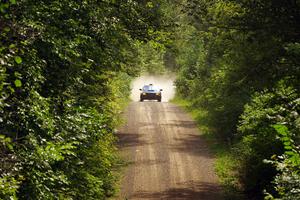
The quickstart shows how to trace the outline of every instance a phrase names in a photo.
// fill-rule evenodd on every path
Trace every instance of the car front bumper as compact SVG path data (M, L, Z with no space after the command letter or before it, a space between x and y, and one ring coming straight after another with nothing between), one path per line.
M147 100L157 100L161 99L161 93L141 93L140 98L144 100L146 99Z

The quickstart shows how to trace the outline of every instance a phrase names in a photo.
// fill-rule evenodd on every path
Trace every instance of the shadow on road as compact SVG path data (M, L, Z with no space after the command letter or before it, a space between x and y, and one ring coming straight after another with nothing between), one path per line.
M178 185L178 188L171 188L165 191L155 193L143 191L140 191L138 194L131 196L134 199L164 199L168 200L172 199L181 200L213 200L220 199L221 197L220 192L220 188L214 184L202 182L198 182L200 183L184 183L180 185ZM187 185L191 185L194 187L189 188L185 186ZM216 192L211 192L214 191Z
M203 142L203 136L195 135L191 134L187 134L186 133L185 138L175 139L176 140L176 144L172 146L172 150L186 153L204 157L211 158L213 157L213 154L211 154L209 149L207 145Z
M134 147L141 146L146 144L146 142L140 139L140 135L142 134L134 133L119 133L117 134L118 142L117 140L117 145L119 148Z

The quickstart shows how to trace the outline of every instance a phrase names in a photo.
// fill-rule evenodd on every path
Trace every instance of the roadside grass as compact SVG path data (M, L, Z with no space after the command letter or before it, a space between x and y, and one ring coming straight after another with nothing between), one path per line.
M130 156L123 154L122 155L119 151L118 155L118 159L114 169L113 173L116 178L116 181L114 187L115 190L113 194L109 197L108 196L108 200L113 200L120 199L121 191L122 179L123 179L127 169L129 165L133 163L132 161L128 161L125 159L129 157Z
M106 198L109 200L114 200L119 199L119 197L121 190L121 182L124 175L128 166L133 162L128 160L128 159L130 155L129 154L125 152L121 152L119 148L119 142L117 134L118 134L118 130L127 123L126 118L124 115L126 113L126 109L132 101L129 96L128 97L120 98L118 105L120 112L116 117L116 129L114 130L115 138L115 143L116 153L115 158L116 158L112 172L113 176L115 177L114 192Z
M229 200L241 200L246 199L242 193L235 169L237 168L237 161L232 153L230 145L226 141L222 141L217 138L215 134L213 134L213 130L206 125L207 114L206 111L193 107L190 101L181 98L177 96L170 101L173 103L181 107L190 114L193 119L197 122L198 129L200 130L200 134L204 136L210 148L216 159L215 164L215 171L219 179L219 181L223 189L223 193L224 199Z

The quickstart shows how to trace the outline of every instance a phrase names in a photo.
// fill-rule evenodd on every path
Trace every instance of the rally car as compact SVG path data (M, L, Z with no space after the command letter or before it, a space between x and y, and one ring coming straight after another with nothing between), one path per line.
M162 96L161 91L163 90L161 89L160 89L152 84L148 84L150 85L144 85L142 89L139 89L142 91L140 95L140 101L149 100L158 100L156 101L161 102Z

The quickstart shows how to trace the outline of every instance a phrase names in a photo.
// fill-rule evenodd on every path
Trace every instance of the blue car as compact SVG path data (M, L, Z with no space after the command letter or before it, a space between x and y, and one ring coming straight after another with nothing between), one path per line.
M140 95L140 101L149 100L158 100L156 101L161 102L162 96L161 91L163 90L161 89L160 89L152 84L148 84L150 85L144 85L142 89L139 89L142 91Z

